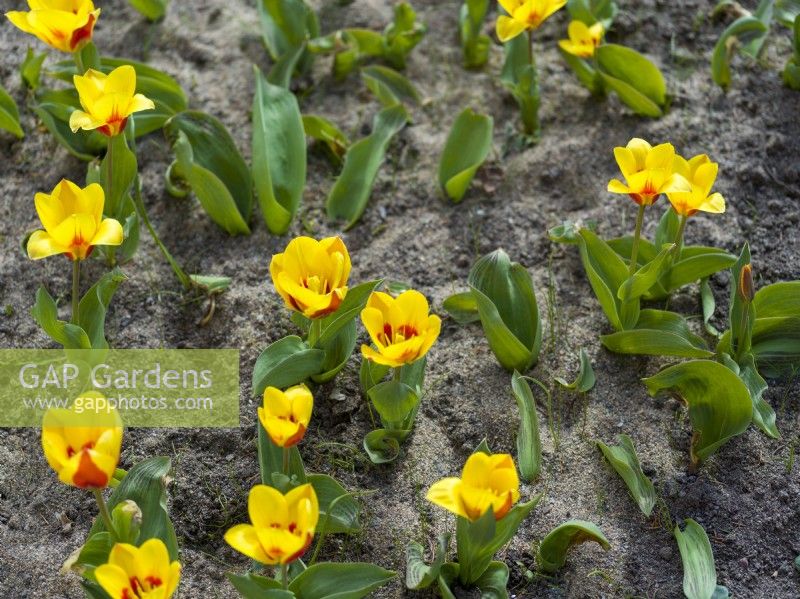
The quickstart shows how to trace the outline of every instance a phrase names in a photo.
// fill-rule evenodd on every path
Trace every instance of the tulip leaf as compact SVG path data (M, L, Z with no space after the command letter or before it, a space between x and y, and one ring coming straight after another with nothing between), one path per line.
M335 125L330 120L318 115L302 115L304 131L307 138L312 138L322 143L336 164L341 164L342 159L350 145L350 141L344 133Z
M572 19L580 21L590 26L597 22L602 22L605 30L609 29L618 11L617 3L613 0L567 0L567 9Z
M311 53L318 54L334 54L333 69L333 75L338 80L343 80L365 60L369 58L378 58L384 55L384 41L381 33L367 29L348 28L311 40L308 46Z
M517 438L517 458L521 476L527 482L532 482L539 476L542 462L542 449L535 400L529 384L519 372L513 371L511 382L512 392L517 403L520 414L520 423Z
M645 295L655 284L671 263L671 259L675 249L675 244L666 244L656 256L639 269L620 286L617 293L617 297L623 302L627 302Z
M374 464L381 464L393 462L399 456L400 448L400 443L406 439L411 431L409 430L397 430L377 429L368 433L365 437L363 443L364 448L370 459Z
M304 465L298 449L296 445L288 449L288 472L284 472L284 463L283 448L276 446L271 440L259 419L257 426L257 436L259 468L263 484L276 488L285 493L288 489L278 488L285 482L290 485L293 483L302 484L307 481Z
M387 570L373 564L353 562L349 563L332 563L318 563L310 566L290 582L289 589L298 599L360 599L367 596L373 591L387 583L397 576L396 572Z
M29 47L26 54L26 57L20 65L20 74L24 84L28 88L34 91L38 89L40 84L41 71L43 62L47 56L46 51L39 54L34 53L33 49Z
M267 227L272 234L283 235L288 229L301 201L306 181L306 147L303 123L296 97L288 90L271 84L264 78L258 67L254 67L256 89L253 103L252 170L255 189Z
M320 516L317 533L335 534L340 533L352 534L362 529L359 520L360 506L353 496L337 481L328 475L320 474L309 474L306 481L311 484L317 496L319 504Z
M528 61L528 42L525 35L514 38L504 44L505 59L501 74L501 83L512 95L520 107L521 118L526 135L535 136L539 134L539 121L538 114L540 99L538 72Z
M502 250L497 250L479 259L473 266L469 275L468 282L476 301L485 335L493 352L502 366L510 371L516 370L524 372L537 362L541 343L541 324L531 276L523 266L511 262L509 256Z
M72 155L84 161L91 161L107 146L104 137L97 131L88 132L81 130L73 134L68 124L69 115L75 108L72 103L65 103L69 98L60 92L48 92L37 94L36 99L37 103L32 106L34 112L42 123L57 141L61 145ZM77 103L77 96L73 102Z
M604 346L615 353L647 355L663 355L693 358L705 358L713 356L713 352L708 349L703 339L691 332L685 319L678 314L672 312L650 309L641 310L641 312L635 328L601 336L601 341Z
M427 31L426 25L416 20L417 14L408 2L401 2L394 7L394 19L384 30L382 38L383 46L383 58L393 67L400 70L405 69L407 57L413 49L422 39Z
M357 317L365 307L370 295L383 281L379 279L359 284L351 289L350 288L336 311L321 320L319 328L319 336L315 338L313 332L309 335L308 342L312 347L325 346L334 340L340 331Z
M540 570L547 573L554 573L564 566L569 549L579 544L590 541L598 543L605 550L610 549L610 544L600 529L594 523L586 521L574 519L566 522L553 529L541 542L537 554L537 565Z
M656 66L641 54L627 47L615 44L604 44L597 49L595 58L598 69L606 85L614 91L626 105L638 114L651 117L661 117L666 103L666 85L662 74Z
M678 524L674 530L674 535L677 541L684 569L683 590L687 599L710 599L727 596L727 588L724 595L719 591L725 587L717 587L717 577L711 545L703 528L695 521L687 518L683 532Z
M406 124L409 116L401 104L382 109L374 118L372 134L353 144L347 152L343 169L328 196L326 204L327 214L331 220L342 220L346 222L345 228L348 229L356 223L365 209L379 170L384 161L386 151L392 139Z
M768 31L768 26L755 16L742 16L727 27L718 40L713 50L711 63L712 77L715 83L723 89L727 89L731 83L730 61L737 45L743 43L765 37Z
M753 403L753 422L763 433L772 438L777 439L781 437L776 425L776 413L763 397L763 393L768 389L768 385L756 368L754 356L751 352L742 357L741 362L737 363L726 354L721 354L721 362L739 376L747 388Z
M582 58L569 53L559 47L559 52L567 64L573 71L581 84L589 90L593 95L602 96L606 93L604 79L598 71L588 64L586 60Z
M21 128L19 118L19 112L16 103L0 84L0 128L9 132L20 139L24 137L24 133Z
M706 332L718 338L721 334L710 322L714 315L716 307L716 302L707 277L702 279L700 283L701 305L703 316L703 321Z
M748 290L748 297L743 297L743 291L741 285L745 269L750 268L751 258L749 244L745 243L738 259L731 268L729 319L731 335L731 354L737 362L752 348L752 336L756 312L753 303L752 290Z
M32 317L48 336L66 349L92 349L92 345L86 331L82 327L58 319L56 303L47 291L43 285L37 290L35 303L31 311Z
M491 39L481 32L489 6L489 0L464 0L459 13L460 34L463 56L463 63L466 68L480 68L488 61Z
M316 13L302 0L257 0L256 4L259 12L262 37L266 47L274 61L280 62L288 55L294 58L300 71L304 72L310 67L312 56L308 52L302 51L298 57L295 53L309 40L319 36L319 23ZM292 69L286 69L290 74Z
M105 349L109 347L105 337L105 319L110 302L120 283L127 279L119 268L115 268L105 273L85 294L80 301L79 308L79 324L86 333L93 349Z
M283 590L281 583L273 579L251 573L240 575L229 572L225 575L243 599L296 599L296 595L290 591Z
M401 428L408 417L418 406L420 399L413 389L405 383L394 380L389 380L376 385L368 391L368 395L385 426L389 428Z
M580 365L578 374L575 380L570 383L558 376L554 379L564 388L576 391L580 393L586 393L592 389L596 382L596 378L587 353L585 349L581 347L579 355Z
M98 566L106 563L110 552L114 544L112 540L109 532L103 531L89 536L86 541L77 554L73 553L63 564L61 570L62 572L68 569L72 570L84 577L88 581L95 582L94 569ZM135 544L135 540L123 540L122 542L126 542ZM103 593L102 597L107 597L103 590L99 591Z
M359 379L362 391L366 394L369 390L383 380L389 372L391 367L373 362L370 360L363 359L361 363L359 375Z
M325 352L325 357L320 368L320 373L312 375L312 380L316 383L323 383L331 381L345 366L355 347L357 339L356 322L353 318L328 342L324 345L318 344L314 347Z
M92 178L103 187L105 194L104 214L121 222L136 209L131 202L125 202L136 178L138 167L136 156L128 147L125 135L117 135L110 139L110 156L108 150L97 169L92 173ZM111 181L108 180L109 168L111 172ZM87 173L87 182L90 177Z
M644 515L649 518L657 501L657 496L653 485L649 478L643 473L632 440L628 435L620 434L618 438L619 446L609 446L600 441L597 442L598 447L611 465L623 480L629 489L630 493Z
M259 356L254 364L252 389L253 395L260 397L268 386L272 386L282 389L301 383L313 375L319 373L325 357L325 351L318 349L312 349L298 336L287 336L269 345Z
M457 117L450 131L440 160L438 175L440 185L450 199L456 202L460 202L466 193L477 171L486 159L492 147L493 121L491 117L476 113L470 108L466 108Z
M465 324L481 320L476 299L471 291L466 292L456 293L446 298L443 303L443 307L448 314L459 324Z
M481 599L507 599L508 595L507 586L509 578L509 571L508 567L505 563L498 561L491 561L480 577L474 582L474 586L478 588L481 592Z
M142 512L142 522L140 532L140 539L157 538L164 542L172 560L178 559L178 544L173 525L167 511L167 498L166 487L171 478L172 464L168 457L152 457L139 462L131 469L112 493L107 502L109 510L113 511L116 506L126 500L134 501ZM89 532L89 537L106 529L102 519L98 516Z
M400 73L388 67L376 65L361 68L361 76L365 84L383 106L390 107L399 103L420 104L421 98L419 93L413 83Z
M725 443L746 430L752 420L753 407L748 389L735 373L723 365L709 360L695 360L682 363L665 369L654 376L643 380L651 396L663 391L669 391L681 397L688 406L689 416L694 433L690 451L692 463L696 465L709 457Z
M169 0L128 0L130 5L147 19L152 22L162 19L166 13Z
M679 259L675 261L665 277L666 291L672 291L691 283L699 281L717 272L731 267L736 260L736 256L717 248L697 246L688 246L683 248Z
M441 568L445 561L451 536L448 532L438 537L431 564L427 564L424 559L424 548L419 543L411 542L406 546L406 575L405 582L407 589L418 590L426 589L438 579Z

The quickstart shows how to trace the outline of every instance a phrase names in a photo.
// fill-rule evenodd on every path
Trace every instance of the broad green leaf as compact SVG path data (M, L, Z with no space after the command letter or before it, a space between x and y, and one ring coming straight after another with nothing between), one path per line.
M491 41L489 37L481 32L489 5L489 0L464 0L459 13L460 37L463 55L463 63L466 68L478 68L483 66L488 60Z
M456 202L460 202L466 193L477 171L486 159L492 147L493 121L491 117L476 113L470 108L466 108L457 117L450 131L440 160L438 174L439 184L449 198Z
M131 6L146 18L151 21L159 21L166 13L169 0L128 0Z
M579 356L580 362L579 372L575 380L570 383L560 377L554 377L559 384L568 389L577 391L581 393L587 393L594 386L596 379L588 354L584 348L581 347Z
M658 499L653 485L649 478L643 473L632 440L628 435L620 434L618 438L619 446L609 446L598 440L597 444L604 456L626 484L632 496L645 516L649 517Z
M61 145L72 155L84 161L90 161L100 154L106 145L103 135L95 131L90 132L82 131L73 134L68 124L69 115L75 108L70 104L64 104L61 97L56 96L56 92L48 92L37 95L37 103L32 106L34 112L42 123L57 141Z
M393 67L401 70L405 69L407 57L413 49L421 40L427 31L426 25L418 21L416 13L408 2L401 2L394 7L394 20L383 31L383 58Z
M628 277L628 269L626 263L609 245L588 229L580 229L578 236L578 243L583 266L593 290L613 328L621 330L634 326L638 318L638 314L626 316L624 322L621 314L622 304L617 297L617 291Z
M559 52L567 64L573 71L581 84L589 90L593 95L600 96L605 95L606 91L604 80L601 74L584 59L569 53L559 48Z
M327 214L330 219L345 221L347 230L356 223L365 209L379 170L384 161L386 151L394 135L404 127L408 119L408 115L402 105L396 105L380 111L375 117L371 134L352 145L345 156L345 163L341 174L331 189L326 202Z
M707 347L703 339L691 332L685 319L678 314L672 312L650 309L641 310L636 328L600 336L602 344L614 353L649 355L663 355L700 358L710 357L714 355Z
M258 67L254 67L256 89L253 102L252 172L254 185L264 218L271 233L282 236L288 229L301 201L306 181L306 147L303 123L296 97L288 90L271 84L264 78Z
M396 572L386 570L376 565L367 563L318 563L309 567L300 574L290 583L289 588L298 599L358 599L368 596L371 592L387 583L397 576Z
M320 367L320 372L312 376L312 380L316 383L323 383L331 381L345 366L355 347L357 339L356 321L352 319L325 345L317 344L314 349L320 349L325 352L325 357Z
M734 51L739 44L766 36L768 28L761 20L753 16L743 16L732 23L724 30L713 50L711 64L713 81L723 89L727 89L731 83L730 62Z
M673 263L672 267L662 281L664 282L667 291L672 291L691 283L699 281L715 273L730 267L736 262L736 256L717 248L698 246L688 246L683 248L680 258Z
M105 349L109 347L105 337L105 320L109 304L119 284L127 278L118 267L107 272L88 290L79 303L79 324L86 334L93 349Z
M681 397L687 404L691 423L694 432L690 451L692 463L696 465L710 456L729 440L745 431L752 420L753 407L748 389L735 373L723 365L709 360L695 360L682 363L665 369L654 376L643 380L651 396L663 391L669 391Z
M307 45L304 43L287 52L283 55L274 63L265 79L271 84L289 90L291 83L292 77L304 57L307 56Z
M276 481L283 477L289 483L304 484L307 479L303 462L298 449L296 445L288 449L288 470L284 472L284 457L283 448L276 446L269 437L259 419L257 426L257 436L259 468L263 484L278 488ZM280 489L284 494L288 489Z
M359 66L365 59L382 57L384 50L384 40L382 35L378 32L367 29L351 28L337 31L321 38L312 39L308 45L310 52L317 54L334 54L333 75L338 80L342 80Z
M135 502L142 512L141 539L159 538L166 546L172 561L178 559L178 544L174 529L167 510L167 501L166 486L170 480L172 467L170 459L166 457L152 457L140 462L130 469L125 477L114 490L107 502L109 510L113 510L119 503L128 500ZM98 517L89 532L89 536L105 530L102 519Z
M751 351L755 358L760 372L769 377L776 378L791 373L800 369L800 316L785 317L757 318L753 326Z
M520 414L520 423L517 436L517 459L521 476L527 482L532 482L539 476L542 462L542 452L538 418L534 396L528 383L520 373L514 370L511 381L512 393L517 403Z
M82 588L88 599L111 599L107 593L100 587L95 583L85 579L82 579L80 582Z
M393 462L399 456L400 448L400 443L406 439L411 431L409 430L394 430L378 429L372 431L366 435L363 442L363 446L371 461L376 464L381 464Z
M606 85L618 94L621 100L635 112L643 116L656 117L662 116L667 101L665 81L659 69L645 57L634 50L615 44L604 44L597 49L595 58L598 69Z
M97 182L103 187L105 194L104 214L122 222L135 209L131 202L126 201L132 186L136 180L138 165L136 156L128 146L125 135L118 135L111 138L109 147L96 172ZM109 180L109 169L111 174L111 179Z
M765 435L777 439L781 436L776 426L776 414L770 405L763 399L763 394L769 387L756 368L754 357L752 353L747 353L738 364L726 354L721 355L721 362L737 374L748 389L753 405L753 422Z
M440 575L437 581L437 589L442 598L443 599L457 599L449 587L459 578L460 568L458 563L450 562L446 562L441 569Z
M35 54L32 48L29 47L26 54L26 57L20 66L20 75L25 86L30 89L35 91L39 87L41 74L42 65L47 55L46 51L39 54Z
M698 523L688 518L685 522L685 530L681 530L680 525L676 525L674 532L684 568L683 590L687 599L711 599L717 587L717 577L712 549L705 531Z
M268 386L272 386L283 389L301 383L313 375L319 373L324 357L324 351L310 348L299 336L286 336L268 346L259 356L254 366L253 373L252 392L254 396L260 397Z
M239 575L229 572L225 575L243 599L296 599L296 596L290 591L283 590L281 583L273 579L268 578L252 573L248 573L244 575Z
M273 60L278 61L286 54L290 54L309 39L319 36L319 23L315 12L302 0L257 0L256 4L258 9L263 40ZM310 66L311 56L305 52L298 63L301 71L305 70Z
M509 571L508 567L505 563L497 561L492 561L480 577L473 583L481 592L481 599L508 599L508 595L507 586L509 578Z
M777 20L786 27L791 28L797 24L796 18L800 15L800 0L776 0L774 8L775 10L774 15Z
M438 537L432 562L428 565L424 559L424 548L419 543L411 542L406 546L406 574L405 583L407 588L413 590L426 589L437 580L441 568L444 563L450 542L450 534L446 533Z
M779 282L762 288L757 291L753 300L753 305L756 311L756 318L800 316L800 281L788 281L786 282Z
M313 335L309 335L308 343L313 347L327 345L338 335L342 328L346 326L358 316L364 308L371 294L383 281L379 279L360 284L348 290L343 301L335 312L321 320L319 328L319 335L316 339Z
M555 528L541 541L537 554L537 566L539 570L548 573L554 573L564 566L569 549L576 545L590 541L598 543L605 550L609 550L610 544L600 529L593 523L581 520L570 520Z
M775 0L760 0L753 14L753 16L759 19L766 28L765 34L756 36L743 42L741 48L741 52L754 59L759 59L762 53L772 21L774 10Z
M346 533L351 534L361 530L361 525L359 521L360 505L353 496L337 481L328 475L320 474L309 474L306 481L311 484L315 491L319 502L320 516L317 531L319 533L324 531L328 534Z
M703 316L703 321L706 332L718 338L721 334L710 322L711 318L713 318L716 307L716 302L710 286L708 278L703 278L700 283L701 305Z
M613 0L568 0L566 7L572 19L581 21L590 26L596 22L602 21L605 31L609 29L618 11L617 3Z
M653 287L664 272L669 268L675 248L675 244L666 244L659 252L656 257L640 268L630 277L626 281L618 290L617 297L623 302L629 301L640 297L644 295Z
M399 103L420 104L421 98L415 86L404 76L395 70L384 66L374 65L361 68L361 75L367 88L372 92L383 106L390 107Z
M77 555L73 553L63 564L61 570L63 572L69 569L79 574L86 579L92 581L96 581L93 570L98 566L107 562L109 554L114 544L111 539L110 532L102 531L89 536L84 544L80 549Z
M85 330L78 325L59 320L55 302L43 286L37 290L35 302L31 312L32 317L48 336L66 349L92 349L92 344Z
M360 368L359 377L360 384L362 391L366 394L370 389L383 380L390 371L390 367L373 362L369 360L362 360Z
M21 128L19 118L19 112L15 102L4 88L0 84L0 128L11 133L15 136L20 139L24 137L24 133Z
M324 144L329 153L337 164L340 164L346 152L350 145L350 141L344 133L335 125L330 120L318 115L303 115L302 119L305 134L307 138L312 138Z
M403 423L419 404L420 398L411 387L399 381L390 380L376 385L368 391L368 395L385 426L389 428L400 428Z
M475 297L471 291L456 293L446 298L443 303L443 308L454 320L460 324L465 324L478 321L480 320L480 315Z

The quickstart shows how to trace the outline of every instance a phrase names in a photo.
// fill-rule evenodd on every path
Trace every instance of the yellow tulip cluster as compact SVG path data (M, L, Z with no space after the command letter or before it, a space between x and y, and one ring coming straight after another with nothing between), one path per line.
M496 22L496 33L501 42L506 42L516 37L525 31L532 31L538 29L547 18L566 5L566 0L499 0L500 4L508 14L499 16Z

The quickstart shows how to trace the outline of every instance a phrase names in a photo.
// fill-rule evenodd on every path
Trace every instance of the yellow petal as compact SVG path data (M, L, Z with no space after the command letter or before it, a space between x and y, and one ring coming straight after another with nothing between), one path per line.
M668 177L660 188L661 193L687 192L691 192L692 190L691 184L682 176L676 173Z
M726 208L725 200L720 193L715 193L710 196L699 206L699 210L710 213L724 213Z
M646 168L652 170L660 170L671 171L674 162L675 152L674 147L668 143L664 143L653 148L647 155L645 162Z
M698 165L695 171L691 182L701 190L704 197L709 195L718 174L718 163L706 162Z
M90 241L90 245L95 246L117 246L122 244L124 237L123 229L120 223L114 219L107 218L102 220L94 236Z
M644 169L646 165L646 159L653 147L646 141L640 138L633 138L628 143L626 147L631 151L635 159L636 167L633 172L636 172Z
M361 345L361 351L364 358L378 364L393 367L403 366L403 362L387 358L377 351L369 346L365 345Z
M136 87L136 72L133 66L129 65L122 65L111 71L106 77L103 90L104 94L118 94L122 96L132 97L135 93Z
M612 179L608 184L607 191L614 193L623 194L627 194L631 193L631 189L623 183L616 179Z
M138 570L146 574L152 574L156 573L162 576L167 573L170 562L168 551L165 544L159 538L151 538L146 541L138 548L137 563Z
M426 495L427 500L459 516L470 518L461 499L460 492L462 485L462 481L454 477L450 477L438 481L431 486Z
M287 502L283 494L271 487L264 485L256 485L251 490L248 497L248 513L252 524L257 528L284 527L288 527L288 509Z
M568 36L570 40L577 42L585 38L590 36L589 29L583 21L577 20L572 20L568 26Z
M112 598L119 598L128 596L134 597L134 590L130 588L129 576L125 570L116 565L108 563L98 566L94 571L95 577L98 583L105 592Z
M31 34L37 35L36 31L31 26L28 21L28 12L18 11L10 11L4 14L11 22L11 23L24 32Z
M615 159L623 176L627 179L636 173L641 170L638 163L636 154L629 147L614 147L614 153Z
M374 343L379 347L385 345L384 340L384 326L385 322L383 313L379 309L368 305L368 307L364 308L361 313L361 319L364 326Z
M542 15L539 20L540 24L542 22L566 5L567 0L544 0L545 7Z
M257 535L256 528L247 524L241 524L234 526L225 532L224 539L233 549L265 565L271 565L277 562L270 558L263 549Z
M499 3L506 12L511 15L523 4L523 0L498 0Z
M60 245L45 231L41 230L37 230L29 237L27 245L27 253L29 258L33 260L39 260L50 256L70 252L69 248Z
M133 113L142 111L155 109L155 105L153 101L141 94L134 94L129 112Z
M496 25L496 34L501 42L506 42L516 37L526 29L526 24L504 15L502 15L497 18Z
M88 130L93 130L105 125L104 121L96 119L87 113L76 109L70 114L69 125L73 133L77 132L79 129Z

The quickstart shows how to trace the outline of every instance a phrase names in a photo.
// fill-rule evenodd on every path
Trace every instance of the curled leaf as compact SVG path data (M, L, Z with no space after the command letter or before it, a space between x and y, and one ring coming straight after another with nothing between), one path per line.
M455 202L460 202L466 193L476 172L486 159L491 149L492 143L493 121L491 117L475 113L471 108L466 108L457 117L451 129L440 160L438 176L440 185L447 195Z
M645 516L650 516L657 500L655 489L649 478L643 473L631 438L621 433L618 437L619 446L609 446L599 441L597 445L607 460L624 481L634 499Z
M686 519L684 531L677 524L674 530L674 535L678 544L684 571L683 590L687 599L711 599L717 588L717 577L712 549L705 531L698 523L691 519Z
M581 520L569 520L552 530L541 542L537 554L537 565L540 570L547 573L554 573L564 566L569 549L579 544L591 541L600 544L603 549L608 550L610 544L600 529L593 523Z
M577 391L581 393L587 393L594 386L596 379L592 366L585 348L580 348L580 365L578 374L576 378L573 382L569 383L564 379L560 377L554 378L559 384L568 389Z

